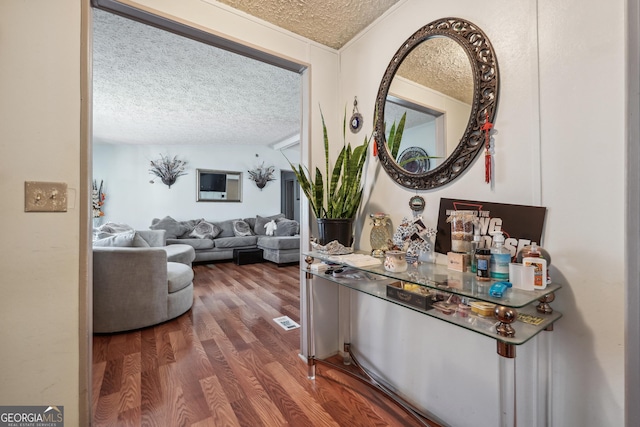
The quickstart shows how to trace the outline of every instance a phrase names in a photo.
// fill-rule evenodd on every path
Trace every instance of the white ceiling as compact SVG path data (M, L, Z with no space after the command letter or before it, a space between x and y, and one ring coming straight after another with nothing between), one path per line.
M337 49L343 46L356 35L379 17L400 0L271 0L267 1L245 0L205 0L211 3L221 3L225 4L324 45Z
M99 143L159 144L268 144L281 141L299 133L300 125L300 75L295 73L235 54L100 10L94 10L93 89L93 119L94 142Z
M95 143L154 144L212 144L277 145L284 142L296 141L300 130L301 79L299 74L97 9L94 10L93 58L93 130ZM219 0L227 5L320 43L335 48L341 47L400 0L276 0L266 1L244 0ZM458 48L463 57L461 61L448 59L441 64L426 54L420 64L423 68L432 64L438 68L411 75L411 67L403 67L397 72L421 84L435 86L437 82L419 80L425 76L443 74L441 67L450 67L458 62L470 69L462 49ZM456 81L449 95L461 99L471 91L467 86L462 94L453 92L463 86L459 80L452 78L444 81Z
M93 66L93 134L95 143L160 144L216 144L275 145L296 140L300 129L301 80L298 74L124 18L105 11L94 9ZM354 1L350 0L281 0L275 1L223 0L227 5L331 47L339 48L399 0Z

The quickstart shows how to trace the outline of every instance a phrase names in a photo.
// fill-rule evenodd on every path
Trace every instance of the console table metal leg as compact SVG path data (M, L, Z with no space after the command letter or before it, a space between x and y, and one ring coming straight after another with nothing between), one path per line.
M308 379L315 379L316 372L315 353L315 329L313 311L314 300L313 299L313 275L308 272L305 274L305 294L306 316L306 322L307 326L306 330L307 336L307 373ZM313 262L313 257L308 256L304 259L307 265L307 271L309 271L310 267Z
M542 357L539 358L541 370L540 375L541 390L539 396L543 406L539 414L541 422L538 424L547 427L552 426L552 421L551 417L553 400L552 395L552 337L550 333L543 333L539 338L542 348ZM553 309L549 304L555 300L555 293L550 293L539 299L539 303L536 308L539 313L544 314L549 314L553 313ZM545 329L545 332L549 332L553 331L553 323Z
M499 357L500 392L500 427L516 427L516 390L515 386L516 382L515 377L515 358Z
M515 345L501 341L497 341L497 351L500 356L499 361L500 408L500 427L513 427L517 424L516 417L516 391L515 358L516 354ZM517 318L517 311L511 308L501 306L497 306L494 311L495 317L501 322L497 327L497 333L503 337L515 337L515 330L511 325Z
M339 326L340 332L338 338L339 342L345 343L343 347L342 355L344 364L347 365L351 364L351 359L349 347L349 344L351 340L351 309L350 305L351 301L351 295L349 289L341 287L339 290Z
M541 334L539 340L542 344L541 353L538 359L540 363L541 370L540 375L540 394L539 394L542 406L539 425L542 426L548 427L552 426L552 418L551 420L553 398L552 397L552 357L553 353L552 344L552 334L547 333L553 331L552 325L549 329L545 329L545 333Z

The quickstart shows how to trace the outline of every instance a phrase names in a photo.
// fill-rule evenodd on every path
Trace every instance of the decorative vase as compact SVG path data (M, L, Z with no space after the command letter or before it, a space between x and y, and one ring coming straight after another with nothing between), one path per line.
M353 219L329 219L326 218L322 219L317 219L319 238L320 245L325 245L334 240L336 240L345 247L351 247L353 242Z
M385 251L388 250L388 243L391 237L388 225L389 215L382 213L369 214L373 222L373 226L370 235L370 244L372 248L371 254L372 256L381 258L385 256Z
M384 267L386 271L393 272L403 272L407 270L408 266L407 262L405 258L405 252L403 251L392 250L386 252L385 255Z

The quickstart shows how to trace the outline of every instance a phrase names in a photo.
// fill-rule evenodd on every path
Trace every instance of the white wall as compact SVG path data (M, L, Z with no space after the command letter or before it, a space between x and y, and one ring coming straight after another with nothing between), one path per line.
M101 220L128 224L135 228L147 229L153 218L160 218L169 215L178 220L202 218L214 221L229 219L272 215L281 211L280 170L292 170L283 154L268 147L252 146L245 147L235 145L220 147L212 147L204 145L174 146L134 146L123 144L94 144L94 177L99 181L104 179L104 190L107 195L104 207L105 216ZM196 202L196 169L212 169L242 172L242 202ZM161 153L172 158L177 155L179 159L187 161L187 175L180 177L170 188L156 179L153 185L149 181L155 177L149 173L149 161L159 159ZM265 166L276 166L275 181L271 181L261 191L249 177L248 170L258 166L264 161ZM297 154L293 152L286 156Z
M553 256L554 276L567 286L558 295L557 306L566 316L557 327L554 387L554 397L576 396L558 401L553 414L559 425L622 425L624 380L624 252L625 228L624 216L625 160L625 46L624 1L565 1L561 6L556 2L545 0L540 2L540 39L542 200L550 208L545 232L546 244ZM581 31L585 28L595 28L607 24L607 32Z
M80 207L80 101L81 3L74 0L63 0L52 2L36 2L17 0L3 0L0 4L0 118L0 217L5 225L3 232L5 243L0 262L2 297L0 301L0 401L2 405L64 405L66 426L83 425L79 420L81 394L79 350L84 341L79 336L80 214L88 215L88 210ZM66 182L69 188L68 213L24 213L24 181Z
M430 2L407 0L380 22L341 51L341 85L343 102L358 96L360 110L365 118L371 118L377 89L389 59L408 36L424 24L441 17L454 16L470 20L483 29L493 43L500 67L501 89L496 124L495 189L484 183L484 163L478 160L462 177L444 188L420 193L426 200L425 222L435 227L440 197L547 206L548 210L543 245L552 255L552 279L564 285L552 306L565 314L551 334L553 342L553 426L623 426L624 382L623 360L624 228L624 65L623 0L604 3L593 0L583 2L521 1L492 0L480 3L469 0L453 2ZM454 426L497 425L499 397L497 387L498 356L493 341L385 304L359 294L352 299L356 322L352 343L366 355L365 362L412 399ZM371 191L362 212L389 212L395 225L404 216L409 216L408 199L415 194L390 181L375 160L371 160L366 179ZM535 361L531 355L544 350L546 334L517 349L519 425L546 425L531 409L534 397ZM361 220L360 246L368 249L369 221ZM584 31L607 22L608 32ZM540 63L538 58L536 34L540 32Z
M445 113L444 121L445 119L444 139L447 143L443 150L450 154L457 146L468 124L471 107L470 105L432 89L415 83L404 78L395 77L392 82L389 94L418 104ZM429 155L436 155L440 156L442 150L434 151L429 151ZM436 166L445 159L435 159L432 167Z
M89 419L80 412L86 391L81 369L87 364L86 355L79 361L87 336L80 337L85 322L80 315L91 304L83 296L88 284L83 265L79 265L90 249L89 229L80 229L83 222L89 224L89 208L80 205L80 187L89 183L91 177L83 168L91 168L91 160L83 160L85 143L81 141L80 113L82 80L81 55L81 6L89 3L70 0L47 2L4 0L0 3L0 49L2 56L0 63L0 111L2 118L0 130L0 187L4 199L0 206L0 217L8 225L4 235L7 249L0 258L2 274L3 296L0 302L0 319L2 326L0 353L0 402L4 405L64 405L66 426L89 426ZM336 115L338 63L337 52L239 15L198 0L173 1L149 0L145 4L165 10L164 15L176 17L205 29L212 28L236 40L311 66L314 71L305 73L304 91L315 93L313 110L308 103L301 110L311 121L302 138L306 142L312 133L321 135L320 117L315 106L320 102L326 106L325 114ZM24 213L23 187L26 180L58 181L69 183L69 212L50 214Z
M552 253L554 278L565 285L553 306L565 314L552 333L554 344L553 426L622 426L623 388L623 219L624 157L623 120L624 49L623 0L555 2L540 0L540 64L536 55L536 2L503 0L442 2L405 1L383 23L344 49L339 67L336 53L199 0L144 0L138 3L242 41L313 65L308 86L310 126L302 137L314 141L302 157L322 158L321 130L317 105L322 104L326 119L339 124L343 109L357 95L364 119L372 118L376 90L388 60L403 40L425 23L444 16L459 16L477 23L492 39L500 64L502 88L497 119L496 190L484 185L481 161L448 187L422 194L427 200L426 219L434 226L440 196L548 206L544 245ZM2 155L0 161L1 217L6 224L5 243L12 246L0 259L4 295L0 304L0 319L3 323L0 376L2 404L64 404L67 425L87 425L87 420L79 420L80 383L78 378L79 318L79 289L87 284L79 275L79 254L86 249L79 242L81 216L89 212L78 207L82 162L79 126L80 94L80 4L75 1L40 2L0 1L1 52L0 71ZM454 407L442 416L451 423L463 412L484 425L495 425L495 386L485 385L484 378L493 380L498 361L491 341L442 324L403 314L365 299L356 313L363 346L367 338L393 330L398 349L406 349L412 367L431 365L483 389L479 394L463 389L452 397L451 382L424 382L425 375L408 376L399 365L387 372L426 396L436 394L445 408ZM67 214L24 214L23 184L25 180L67 181L72 191ZM387 211L395 221L409 213L405 207L411 193L398 187L373 165L368 170L369 185L375 188L362 212ZM536 343L518 349L518 360L528 364L525 355ZM369 236L366 229L361 238L363 248ZM540 96L538 100L538 64L540 68ZM482 370L466 368L480 363Z

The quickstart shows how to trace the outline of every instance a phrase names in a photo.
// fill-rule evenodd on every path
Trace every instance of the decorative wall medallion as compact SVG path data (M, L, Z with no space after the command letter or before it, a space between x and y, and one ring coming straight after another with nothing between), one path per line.
M353 113L350 120L349 126L352 133L356 133L360 131L362 127L363 123L363 119L362 115L358 112L357 105L357 98L354 98L354 104Z
M425 200L423 197L416 195L411 198L409 202L409 206L412 211L417 212L423 211L425 207Z

